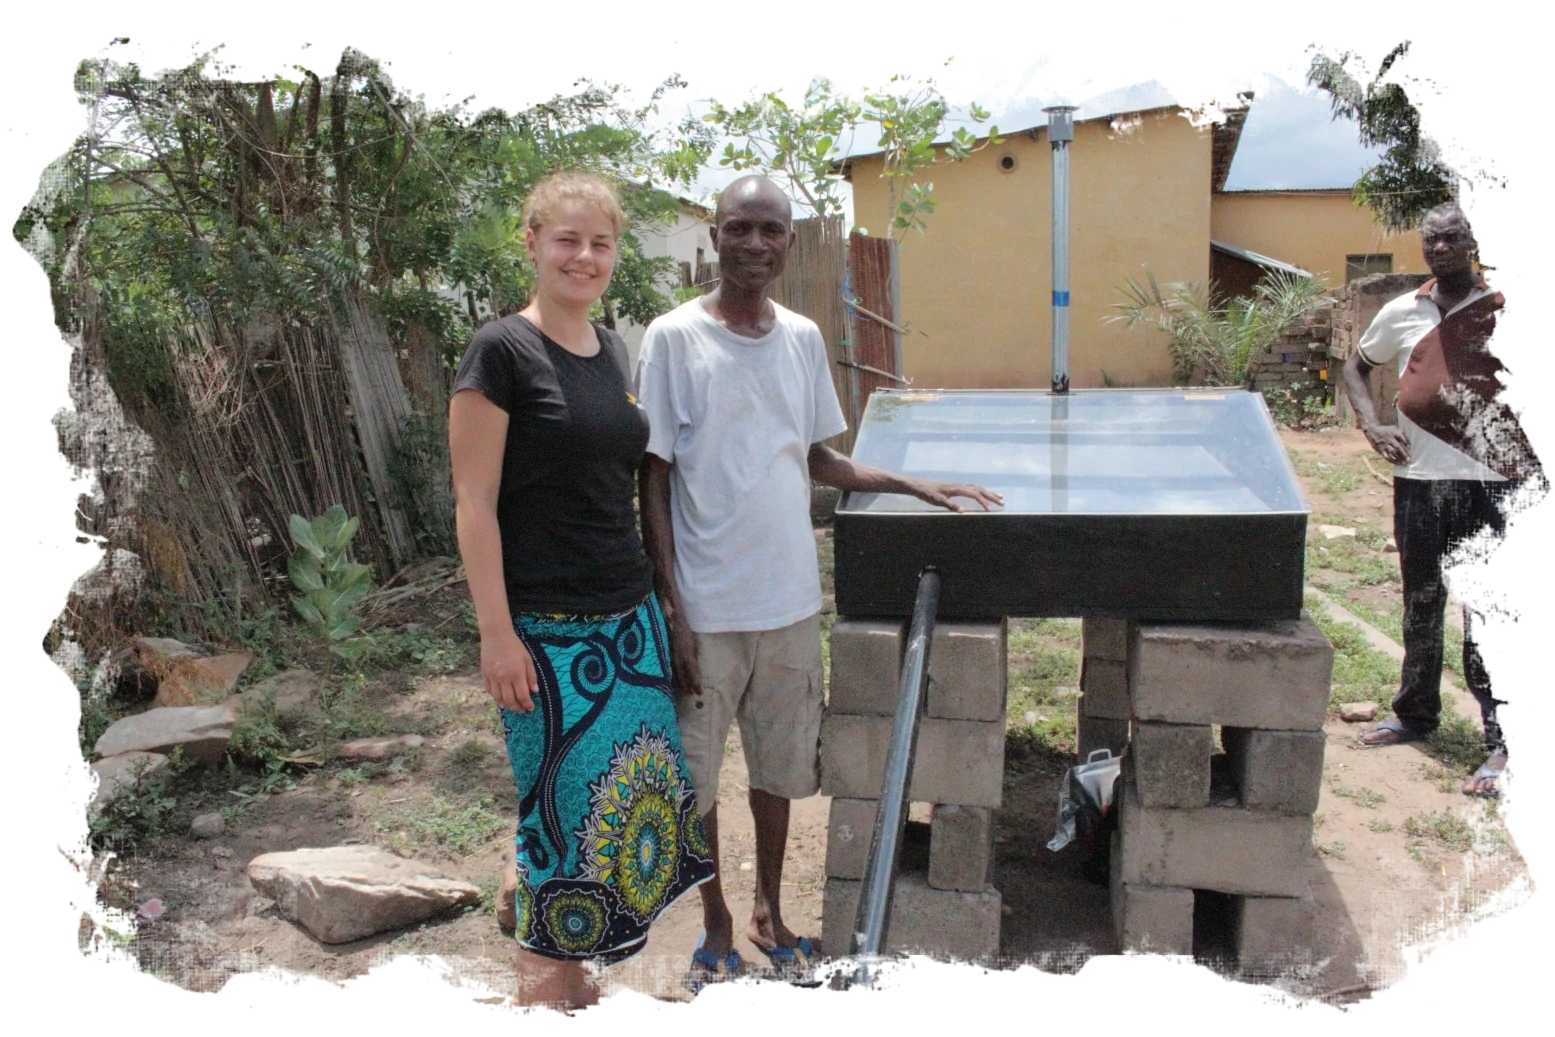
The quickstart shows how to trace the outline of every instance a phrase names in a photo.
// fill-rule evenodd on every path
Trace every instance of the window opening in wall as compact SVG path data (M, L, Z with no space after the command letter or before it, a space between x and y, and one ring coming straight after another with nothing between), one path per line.
M1392 254L1352 254L1346 256L1346 283L1372 274L1393 272Z

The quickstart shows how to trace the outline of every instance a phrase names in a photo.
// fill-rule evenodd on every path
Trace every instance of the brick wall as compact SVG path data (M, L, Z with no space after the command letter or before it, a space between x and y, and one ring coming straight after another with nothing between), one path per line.
M1341 385L1343 365L1382 306L1393 298L1418 288L1430 275L1398 273L1372 275L1343 285L1334 292L1334 306L1313 312L1303 323L1284 333L1250 369L1251 387L1258 392L1288 387L1303 396L1320 394L1335 401L1338 419L1350 425L1355 417ZM1373 404L1381 421L1393 422L1397 387L1397 370L1387 366L1372 373Z

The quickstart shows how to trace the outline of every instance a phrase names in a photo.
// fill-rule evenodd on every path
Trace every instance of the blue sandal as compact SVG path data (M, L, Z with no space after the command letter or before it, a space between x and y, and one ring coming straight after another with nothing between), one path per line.
M1501 798L1500 784L1505 774L1505 767L1493 769L1488 761L1481 765L1472 777L1462 785L1460 791L1465 795L1478 798L1495 799ZM1488 791L1478 791L1481 782L1488 779L1497 783Z
M794 947L777 946L770 949L757 947L781 975L793 982L804 984L811 981L812 963L816 955L815 949L808 939L801 936Z
M1380 722L1357 736L1357 741L1361 748L1379 748L1429 739L1430 734L1411 730L1395 717ZM1394 738L1384 741L1367 741L1366 736L1381 731L1393 734Z
M704 947L706 936L705 930L699 936L696 948L693 953L691 966L687 979L687 985L694 996L710 983L725 982L738 978L743 968L743 962L738 952L732 949L729 953L721 958Z

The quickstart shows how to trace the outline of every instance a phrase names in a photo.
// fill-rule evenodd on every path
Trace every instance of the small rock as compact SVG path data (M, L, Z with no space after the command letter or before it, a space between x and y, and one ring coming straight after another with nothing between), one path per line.
M754 867L753 862L749 861L744 861L740 863L739 870L743 872L748 872L752 871Z
M233 850L225 846L220 845L216 845L211 847L210 853L215 857L223 859L231 858L234 854Z
M1038 719L1038 713L1034 710L1027 710L1024 714L1024 718L1027 724L1035 724Z
M308 669L292 669L274 675L256 683L237 696L245 707L262 706L269 701L282 721L297 721L315 709L319 702L320 690L318 677Z
M137 911L137 916L143 920L150 921L158 919L166 913L166 906L157 898L152 898L140 905Z
M208 763L219 762L232 736L235 712L231 706L223 704L214 706L161 707L121 719L107 729L94 745L94 751L100 758L138 751L166 754L178 745L193 759Z
M224 834L225 827L223 818L220 812L214 811L198 815L192 820L190 830L191 837L197 839L214 839Z
M1319 524L1317 528L1327 540L1342 538L1354 538L1357 534L1356 528L1324 524Z
M405 860L374 847L343 846L264 854L250 861L246 873L257 891L275 901L280 916L298 924L324 943L339 944L420 922L448 909L478 902L480 889L425 862Z
M1001 915L1007 917L1013 915L1013 909L1008 903L1001 903L1000 910Z
M1384 553L1393 554L1398 553L1398 548L1395 539L1390 536L1383 547Z
M89 810L94 813L100 810L126 789L134 786L137 782L167 766L170 761L166 755L142 751L130 751L102 759L92 764L91 769L98 777L99 783L89 804Z
M401 846L394 849L394 853L401 858L408 859L414 857L414 849L409 846Z
M515 844L513 840L506 840L504 844L503 863L496 904L496 916L499 926L508 930L515 929L517 924L516 905L517 880L515 861Z
M1340 716L1343 721L1354 723L1373 721L1378 713L1378 705L1374 702L1353 702L1341 704L1340 709Z
M426 740L420 735L409 734L397 736L368 738L359 739L344 743L336 750L339 756L349 759L378 759L399 754L421 746Z

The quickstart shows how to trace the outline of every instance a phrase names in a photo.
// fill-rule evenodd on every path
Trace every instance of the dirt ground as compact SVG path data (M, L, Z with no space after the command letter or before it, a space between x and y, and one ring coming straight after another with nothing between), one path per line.
M333 764L308 769L287 791L252 797L217 840L195 842L177 834L149 841L114 863L103 886L103 901L130 909L156 896L168 914L141 925L135 944L142 967L192 989L217 989L235 972L272 966L340 981L360 974L393 955L442 955L466 977L512 993L513 945L491 913L502 847L515 825L513 788L492 709L469 650L452 673L400 675L377 693L396 730L419 730L429 737L410 763L367 774ZM1355 727L1332 716L1310 873L1320 921L1311 967L1273 982L1291 992L1345 1002L1385 987L1403 975L1403 943L1476 918L1490 894L1527 886L1527 874L1492 806L1463 797L1457 786L1474 762L1471 749L1451 755L1440 746L1357 749ZM1076 848L1050 853L1060 782L1074 750L1072 703L1078 621L1016 621L1012 627L1010 737L995 882L1006 904L1001 951L1012 962L1071 972L1092 955L1117 953L1105 887L1086 880ZM355 842L414 849L489 891L480 908L351 944L325 946L281 918L245 879L245 863L262 852ZM1307 570L1309 586L1385 633L1401 608L1396 559L1384 543L1391 532L1391 495L1384 468L1355 430L1281 433L1313 507ZM631 988L663 998L685 998L682 981L701 927L699 904L694 893L663 914L642 953L603 973L605 988ZM820 796L794 804L784 882L784 916L790 927L819 942L828 800ZM737 730L722 771L720 823L725 887L738 930L748 917L753 893L754 842ZM230 801L214 786L179 800L179 820ZM831 602L829 529L817 532L828 610ZM1355 654L1388 680L1386 656L1355 647ZM1353 528L1357 536L1328 540L1315 529L1320 523ZM743 938L736 944L753 973L764 960ZM103 935L83 918L82 946ZM1459 694L1460 711L1478 719Z

